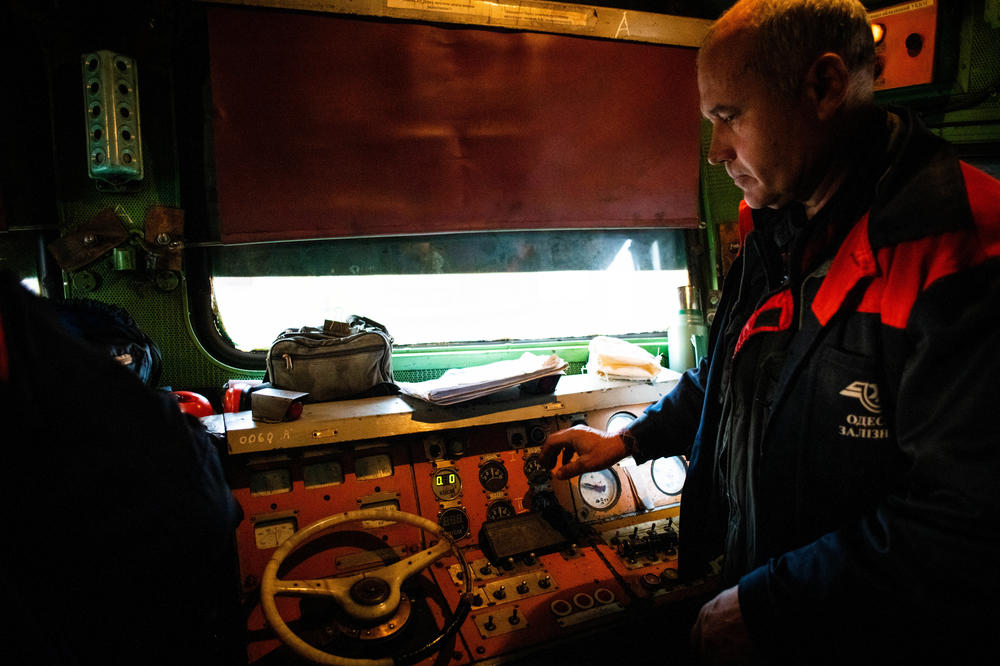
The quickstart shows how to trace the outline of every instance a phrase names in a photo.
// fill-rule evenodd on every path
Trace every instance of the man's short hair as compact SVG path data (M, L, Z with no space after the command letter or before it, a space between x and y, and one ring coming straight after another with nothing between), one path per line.
M746 57L746 71L756 72L782 97L794 97L799 94L808 68L822 53L833 52L841 57L852 76L874 76L875 60L874 41L866 8L857 0L742 0L720 17L718 25L734 10L741 11L740 23L751 31L750 45ZM710 30L705 42L710 43L714 31Z

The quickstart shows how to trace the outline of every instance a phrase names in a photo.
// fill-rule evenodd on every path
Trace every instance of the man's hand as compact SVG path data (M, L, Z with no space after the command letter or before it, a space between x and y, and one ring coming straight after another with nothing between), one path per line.
M733 586L723 591L703 606L691 633L691 639L694 650L699 657L699 663L708 666L722 666L736 664L755 664L760 662L753 653L749 635L743 622L738 595L738 586Z
M583 425L579 425L549 435L541 450L541 462L549 470L555 466L561 452L564 465L554 472L555 479L565 480L582 473L604 469L609 467L626 456L625 443L619 435L611 434ZM575 452L577 458L570 460Z

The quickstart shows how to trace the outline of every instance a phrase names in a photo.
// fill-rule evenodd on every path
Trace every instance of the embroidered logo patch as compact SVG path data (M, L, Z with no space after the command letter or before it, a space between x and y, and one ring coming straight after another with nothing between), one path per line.
M872 413L877 414L881 413L878 388L876 384L867 382L855 381L842 390L839 394L848 397L857 398L865 409Z
M868 414L848 414L843 424L838 427L838 435L855 439L885 439L889 437L889 430L885 425L881 412L878 387L874 383L859 381L855 381L840 391L840 395L858 400Z

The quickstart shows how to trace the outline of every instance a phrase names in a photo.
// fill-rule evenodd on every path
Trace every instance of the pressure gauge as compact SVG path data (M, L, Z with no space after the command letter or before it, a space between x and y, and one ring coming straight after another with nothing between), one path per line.
M484 461L480 466L478 474L479 482L486 491L491 492L496 492L501 490L507 486L508 480L508 473L506 467L500 460L494 459Z
M512 503L508 500L498 500L491 503L487 508L486 517L487 521L492 521L515 516L516 512Z
M679 455L667 458L659 458L652 461L651 468L652 480L657 489L668 495L676 495L681 493L686 478L687 466L684 460Z
M621 492L620 482L615 470L609 469L581 474L579 478L579 491L582 501L591 508L602 511L611 509L618 502Z
M462 484L461 478L455 468L450 467L437 470L432 474L432 491L439 501L449 501L455 499L461 494Z
M251 496L257 496L270 495L291 492L292 488L292 484L290 470L286 468L278 468L274 469L262 470L250 472L249 487Z
M525 458L523 467L523 471L528 482L533 485L540 484L547 482L551 476L549 470L542 465L540 454L534 453Z
M610 434L616 434L636 419L635 415L629 412L624 411L622 412L618 412L611 416L606 423L605 430Z

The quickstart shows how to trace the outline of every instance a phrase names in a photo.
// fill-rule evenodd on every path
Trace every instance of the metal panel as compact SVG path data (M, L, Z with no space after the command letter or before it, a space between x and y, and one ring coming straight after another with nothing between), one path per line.
M697 227L698 117L694 49L545 34L458 28L232 7L211 7L208 16L213 94L215 163L222 239L224 243L491 230Z
M218 417L213 418L209 428L216 430L224 427L230 451L235 454L249 453L380 438L412 433L427 432L580 413L614 406L655 402L673 388L675 381L653 384L641 382L608 381L589 375L570 375L561 378L555 393L541 396L517 397L517 391L498 394L493 398L441 408L413 399L390 397L320 403L305 406L301 418L295 421L273 424L253 422L250 411L224 414L224 425L220 427Z
M414 20L523 30L690 47L700 47L711 20L580 4L540 2L498 2L482 0L218 0L212 4L226 4Z

